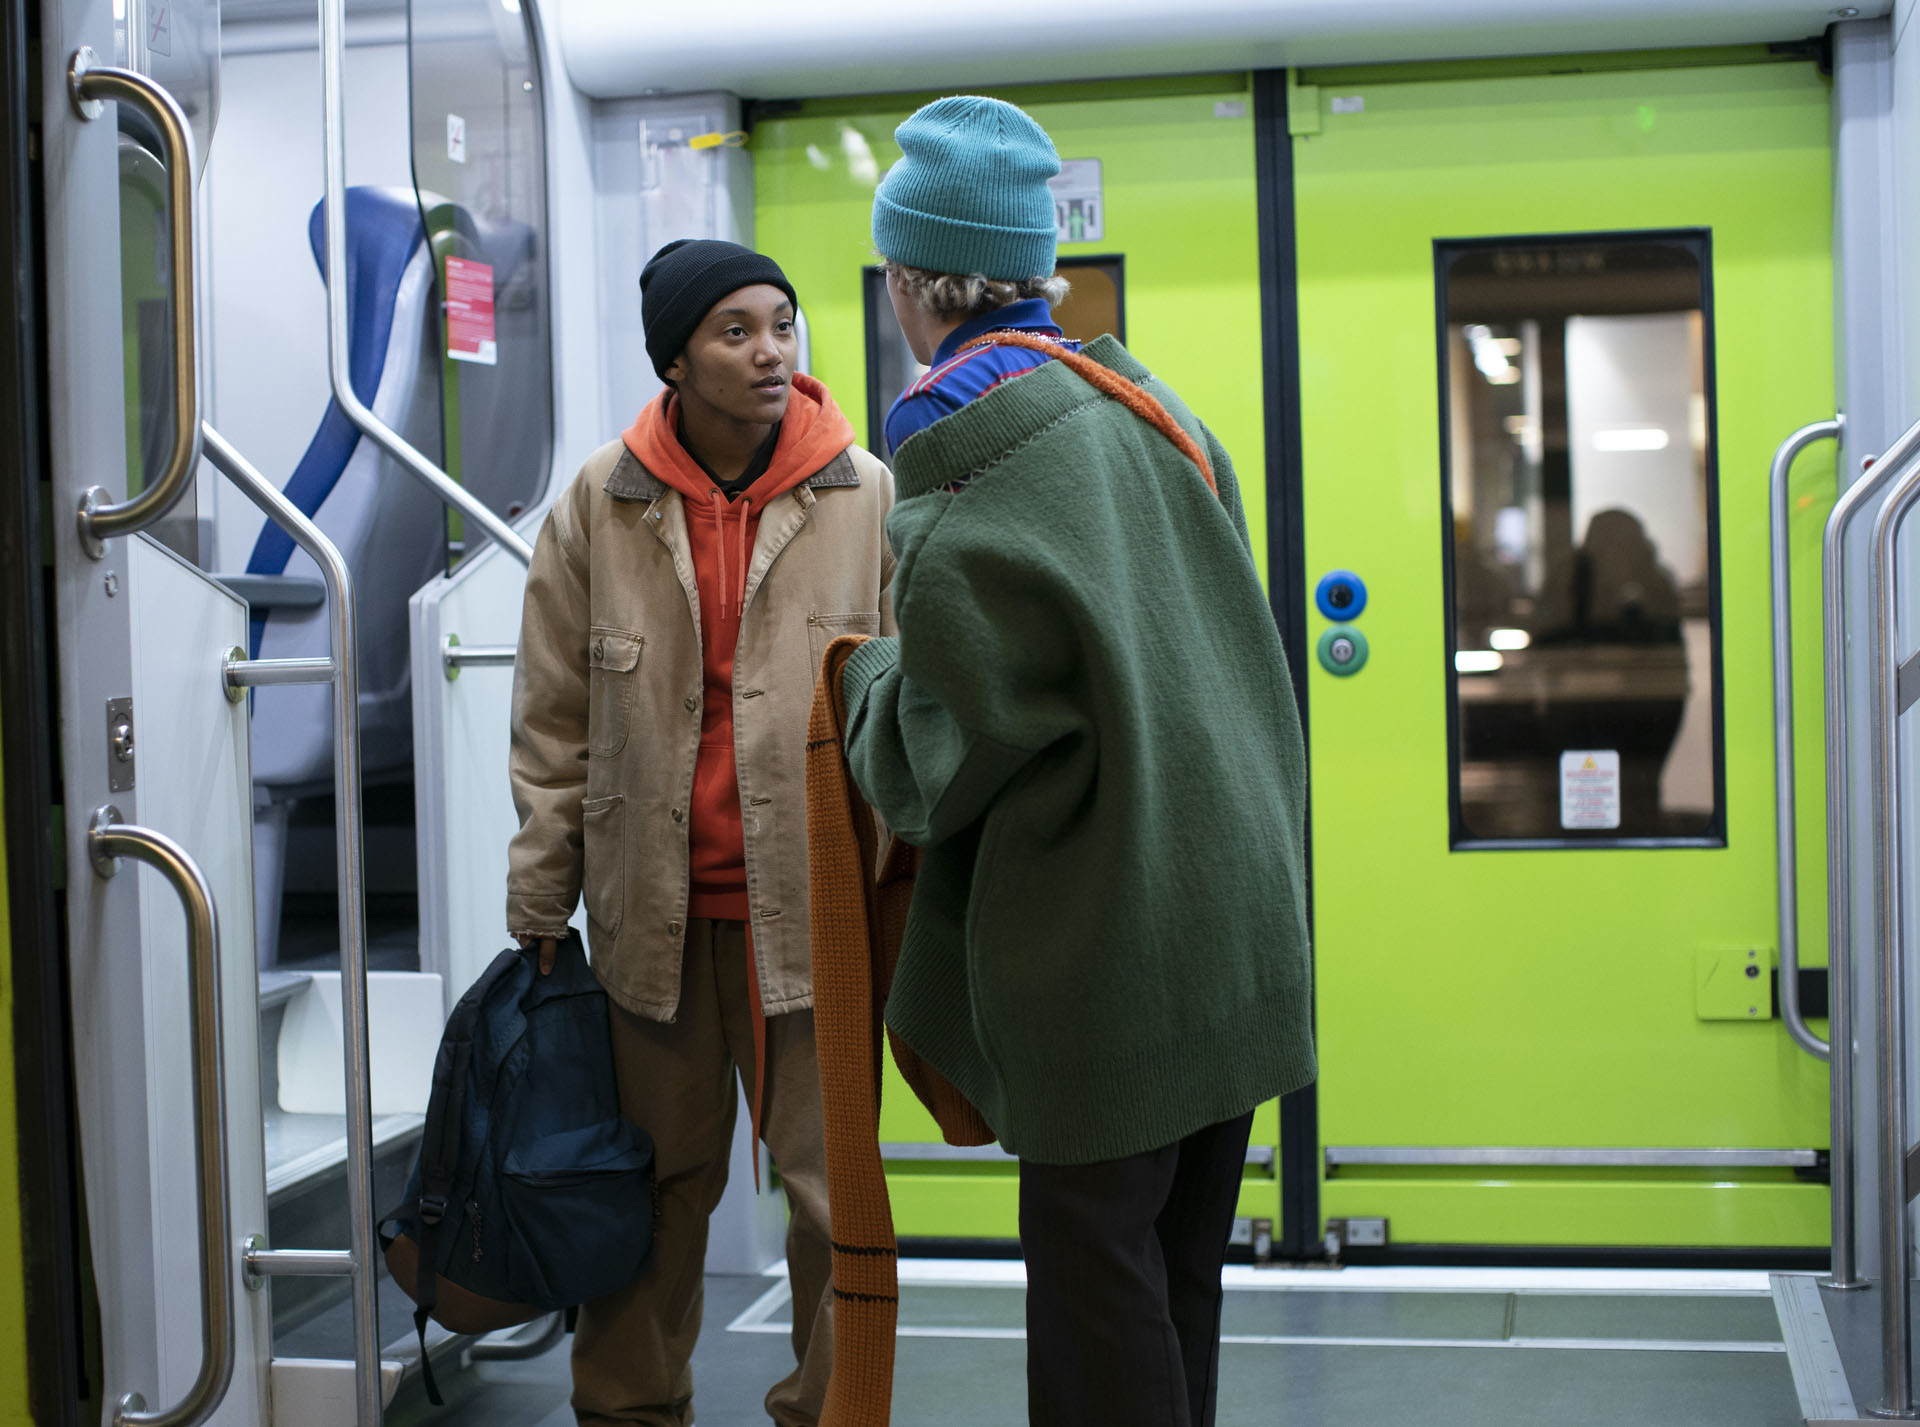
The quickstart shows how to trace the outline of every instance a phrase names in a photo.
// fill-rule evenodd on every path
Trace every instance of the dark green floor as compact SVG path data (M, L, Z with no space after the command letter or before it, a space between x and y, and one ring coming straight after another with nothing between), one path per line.
M1455 1293L1237 1289L1226 1297L1218 1427L1665 1427L1800 1427L1793 1384L1769 1300L1763 1296ZM900 1424L1024 1424L1023 1291L1016 1286L903 1285L893 1421ZM783 1289L772 1279L713 1276L708 1281L706 1326L695 1357L696 1405L700 1427L761 1427L761 1394L791 1366ZM567 1427L568 1344L525 1363L476 1365L449 1384L446 1408L428 1408L416 1383L404 1387L388 1418L397 1427ZM745 1313L744 1331L727 1331Z

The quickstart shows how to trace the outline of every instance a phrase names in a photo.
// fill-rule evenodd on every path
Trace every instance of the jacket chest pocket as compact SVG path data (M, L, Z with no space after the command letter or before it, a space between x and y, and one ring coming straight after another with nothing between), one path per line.
M635 695L633 687L645 640L638 634L598 626L590 628L588 649L590 672L588 748L591 755L610 756L620 752L627 740Z
M877 610L839 613L810 613L807 618L811 659L810 670L812 678L817 679L828 647L834 639L847 635L878 635L881 618Z

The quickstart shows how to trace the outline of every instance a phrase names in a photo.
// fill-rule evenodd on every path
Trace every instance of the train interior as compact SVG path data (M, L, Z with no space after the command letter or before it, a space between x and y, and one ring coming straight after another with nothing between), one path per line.
M0 1420L118 1423L147 1408L222 1427L571 1422L565 1318L480 1337L416 1326L375 1238L417 1154L440 1026L504 942L509 702L529 542L579 464L660 389L642 344L639 269L674 237L729 237L776 257L800 294L802 358L881 456L886 408L920 373L887 305L867 218L900 121L936 93L989 92L1021 104L1055 139L1063 330L1115 336L1193 404L1231 455L1309 733L1318 1084L1257 1112L1225 1279L1220 1424L1822 1424L1920 1416L1913 1375L1917 866L1920 580L1903 522L1920 482L1920 36L1912 1L1572 0L1526 14L1491 1L1222 4L1194 17L1136 4L893 14L847 5L731 20L607 0L4 0L0 12L11 291L0 374L4 579L5 865L0 1214L31 1248L0 1281ZM878 1130L903 1257L894 1418L905 1423L1026 1420L1016 1160L950 1145L889 1067ZM701 1423L751 1423L790 1360L780 1181L742 1114L711 1242L696 1401Z

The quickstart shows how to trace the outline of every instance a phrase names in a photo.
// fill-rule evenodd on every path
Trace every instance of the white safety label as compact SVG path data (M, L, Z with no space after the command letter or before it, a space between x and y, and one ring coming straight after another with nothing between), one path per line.
M1049 181L1056 210L1057 241L1062 243L1101 241L1104 234L1101 161L1097 159L1071 159L1062 161L1060 173Z
M447 117L447 148L449 160L456 163L465 164L467 160L467 129L466 122L462 116L449 113Z
M1618 829L1621 819L1620 776L1620 756L1616 750L1563 751L1560 762L1561 786L1561 826L1570 830Z

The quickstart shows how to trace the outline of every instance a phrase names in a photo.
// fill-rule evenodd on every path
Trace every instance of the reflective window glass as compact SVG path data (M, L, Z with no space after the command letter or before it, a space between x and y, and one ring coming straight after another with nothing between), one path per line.
M1454 843L1716 841L1723 839L1709 245L1704 232L1437 243L1449 613L1449 675Z
M517 0L408 0L414 183L435 259L440 301L438 345L442 354L443 426L442 457L446 470L492 509L511 518L536 499L547 481L553 441L552 355L541 73L528 13ZM450 551L457 553L482 533L464 531L463 516L449 515Z

